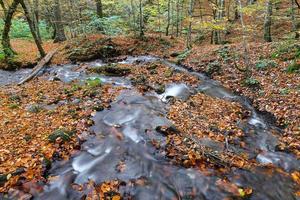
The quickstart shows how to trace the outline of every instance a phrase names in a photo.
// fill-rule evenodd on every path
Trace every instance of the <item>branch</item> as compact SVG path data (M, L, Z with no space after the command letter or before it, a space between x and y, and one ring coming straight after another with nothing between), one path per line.
M296 6L297 4L298 9L300 9L300 5L298 1L296 0L295 0Z

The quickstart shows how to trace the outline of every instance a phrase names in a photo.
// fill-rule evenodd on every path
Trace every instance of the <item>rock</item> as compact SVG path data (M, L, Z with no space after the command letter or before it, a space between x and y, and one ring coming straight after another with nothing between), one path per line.
M112 42L111 38L107 38L99 39L95 41L91 41L86 38L81 39L78 43L73 44L72 48L67 48L67 55L69 59L73 62L80 61L87 61L95 59L105 59L113 57L119 56L120 54L116 47L118 46L116 44Z
M172 57L176 57L180 55L182 53L180 52L174 52L169 55Z
M159 85L156 89L155 87L155 92L158 94L163 94L165 91L165 85Z
M27 200L30 200L34 197L31 194L25 193L22 191L16 189L10 188L8 191L8 195L9 199Z
M128 68L123 68L119 67L116 65L111 64L109 65L98 67L94 67L89 69L89 71L96 73L101 74L108 76L125 76L127 75L132 71Z
M163 126L157 126L155 130L159 133L165 136L175 134L180 134L180 131L175 128L176 127L170 126L171 127Z
M42 107L40 105L36 104L32 104L32 105L27 106L26 110L31 113L37 113L41 111L42 109Z
M48 136L48 140L53 143L56 142L57 139L61 138L63 142L64 141L65 143L65 141L69 141L70 140L70 136L72 135L71 133L63 130L62 129L58 129Z

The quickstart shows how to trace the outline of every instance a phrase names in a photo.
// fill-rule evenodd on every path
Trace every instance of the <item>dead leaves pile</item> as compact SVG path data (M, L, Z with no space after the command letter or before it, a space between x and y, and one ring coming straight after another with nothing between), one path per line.
M241 105L235 102L229 102L224 100L218 99L200 93L191 97L187 102L177 101L171 106L168 117L174 124L181 134L176 133L168 135L168 142L167 149L169 157L174 157L177 162L185 165L186 166L196 166L203 169L207 167L207 162L213 165L220 165L233 166L241 168L247 164L247 168L251 165L247 159L247 155L234 155L226 152L225 147L227 143L231 144L240 141L240 143L235 145L245 146L242 140L235 140L244 136L243 131L239 128L237 124L245 119L249 114L249 112L242 109ZM207 141L210 140L216 144L216 148L221 150L219 152L205 147L200 141Z
M249 58L252 65L250 68L252 76L251 77L259 82L259 87L253 88L246 87L244 84L245 78L244 73L236 67L243 68L245 65L240 52L243 52L243 48L241 44L228 45L228 50L231 58L227 61L223 58L215 47L205 50L195 47L189 57L185 62L185 64L193 68L194 70L203 72L210 63L217 61L221 68L219 72L212 75L212 78L218 80L226 87L251 99L255 107L261 111L266 111L275 115L276 120L276 124L284 129L283 137L280 138L282 150L292 151L299 159L300 155L300 145L299 141L300 129L300 89L300 78L298 73L288 73L285 71L290 61L283 61L279 59L276 59L277 67L269 67L264 70L258 70L254 64L263 58L270 58L272 51L272 45L268 44L251 43L250 46ZM232 59L233 55L239 55L238 59L234 63Z
M42 80L34 80L22 86L9 86L1 88L0 93L0 120L0 175L4 182L1 186L0 191L5 192L10 188L21 182L25 183L32 180L44 180L44 174L48 163L53 160L57 160L68 159L70 154L76 151L79 147L78 139L76 135L87 130L88 126L92 124L90 117L96 106L107 107L112 100L118 95L119 88L114 88L108 85L93 89L72 84L65 84L61 82L53 82ZM60 130L71 131L75 133L66 141L59 137L54 141L50 141L48 137L56 130ZM97 98L97 102L92 101L90 95Z

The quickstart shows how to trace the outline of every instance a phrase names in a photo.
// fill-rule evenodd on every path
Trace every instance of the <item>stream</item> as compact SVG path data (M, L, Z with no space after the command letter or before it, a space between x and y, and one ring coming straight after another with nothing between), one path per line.
M103 83L111 84L125 88L109 108L97 113L93 118L94 124L90 129L95 134L88 137L81 147L81 151L66 162L55 162L50 171L51 176L59 176L56 180L51 181L44 189L44 193L35 195L35 199L47 200L82 199L88 191L77 192L71 185L76 184L85 184L92 180L97 184L110 180L119 180L124 183L120 187L120 192L124 199L192 199L215 200L233 198L232 194L218 186L220 178L224 178L237 185L241 188L252 188L253 192L249 199L258 200L299 200L300 198L295 195L296 187L290 177L271 169L267 167L258 167L252 170L234 168L223 177L219 177L212 169L212 175L208 175L198 170L175 165L168 160L162 150L158 150L151 144L153 140L159 141L162 145L166 143L166 137L156 131L156 127L163 126L171 127L172 123L166 118L169 106L168 97L174 97L185 101L192 95L200 92L210 96L228 101L237 101L252 114L246 123L239 124L245 133L245 147L229 146L233 151L246 152L260 164L272 164L287 172L291 172L295 170L300 170L300 162L291 154L275 151L279 140L270 130L274 128L272 124L268 124L266 119L252 107L246 98L236 95L217 82L200 73L189 71L184 67L156 57L148 56L140 56L136 57L128 57L123 61L116 63L134 65L138 66L143 63L150 63L161 62L179 72L186 72L202 81L195 89L184 83L174 83L167 85L165 92L159 95L154 92L148 92L144 95L138 92L132 85L131 81L125 77L112 77L90 74L84 68L80 68L78 63L59 66L51 66L46 69L44 77L50 80L60 80L64 82L70 82L74 80L85 80L89 78L100 78ZM8 72L0 71L0 85L4 85L18 82L26 74L31 70L21 70L16 72ZM225 145L208 139L204 139L198 142L216 151L223 151L220 147ZM96 66L100 67L106 65L101 60L85 63L89 66ZM118 169L121 162L125 166L122 170ZM136 184L138 180L143 180L144 185Z

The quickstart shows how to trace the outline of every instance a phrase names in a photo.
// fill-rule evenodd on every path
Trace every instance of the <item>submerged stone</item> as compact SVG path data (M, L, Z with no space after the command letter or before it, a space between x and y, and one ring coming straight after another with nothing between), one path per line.
M105 65L107 66L103 66L91 68L90 67L89 71L100 74L108 76L125 76L127 75L132 71L128 68L123 68L119 67L116 65Z

